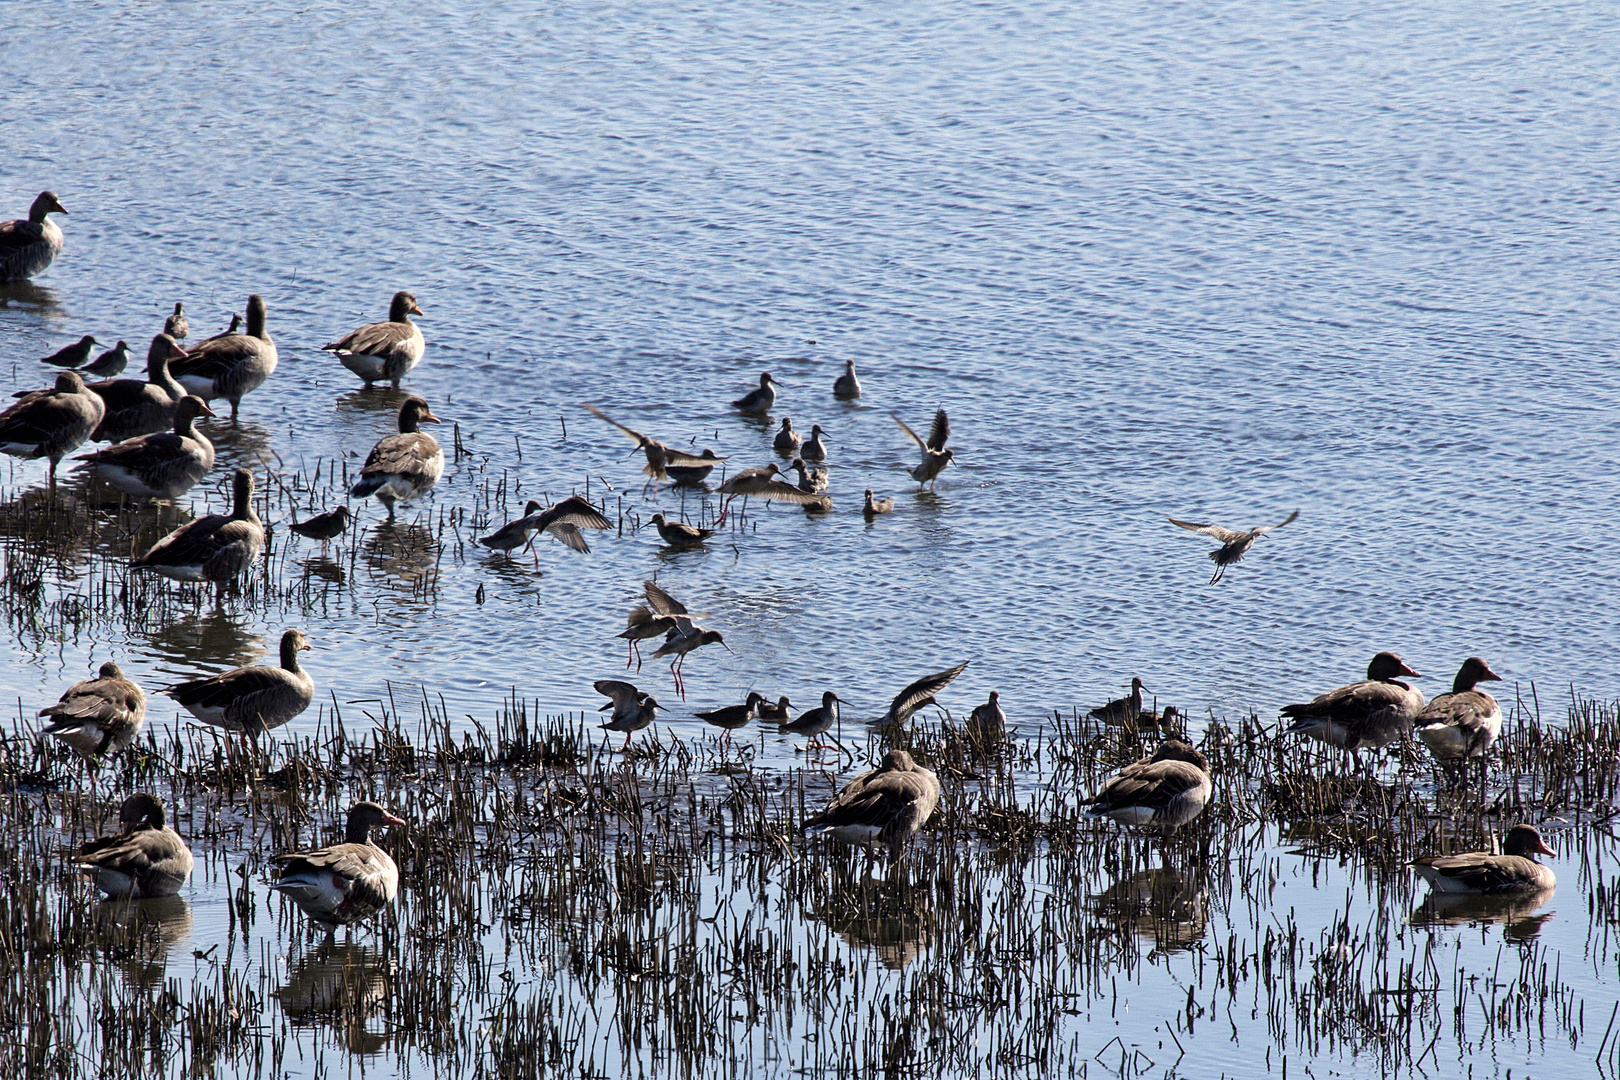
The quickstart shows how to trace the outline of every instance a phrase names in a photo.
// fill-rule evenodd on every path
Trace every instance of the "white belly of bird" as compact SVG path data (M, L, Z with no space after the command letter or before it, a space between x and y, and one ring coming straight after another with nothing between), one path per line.
M38 443L0 442L0 451L8 455L29 458L38 456Z
M860 825L828 826L815 828L809 831L816 833L825 833L845 843L856 845L871 844L881 841L882 826L862 824Z
M1418 736L1437 758L1448 759L1483 756L1497 738L1502 724L1502 715L1499 709L1481 720L1484 737L1478 744L1474 744L1470 732L1458 726L1435 726L1419 728L1417 732Z
M102 867L87 868L86 872L94 878L96 886L110 898L122 899L139 897L139 887L134 877L119 871Z
M1155 812L1152 808L1140 806L1128 806L1106 811L1092 811L1091 816L1108 817L1122 824L1129 825L1145 826L1154 824Z
M385 357L375 355L340 352L339 357L341 363L349 370L366 381L379 381L385 379ZM414 367L414 361L410 366Z
M283 876L276 886L288 895L306 911L319 916L331 917L347 898L353 883L340 875L322 869Z
M1473 894L1475 891L1459 880L1443 875L1433 868L1425 866L1417 866L1413 868L1419 876L1425 879L1436 892L1447 894Z

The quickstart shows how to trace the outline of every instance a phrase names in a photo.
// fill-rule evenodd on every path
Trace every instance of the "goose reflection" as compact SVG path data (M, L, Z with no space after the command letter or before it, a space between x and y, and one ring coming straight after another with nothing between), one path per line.
M231 472L240 466L261 475L267 464L275 462L270 450L272 436L267 430L257 424L244 420L235 424L215 422L208 424L206 431L216 450L216 468L214 477L225 477L225 502L229 502L228 486Z
M1409 921L1414 926L1426 928L1469 926L1502 923L1504 939L1510 943L1523 944L1536 940L1543 926L1554 916L1554 911L1536 914L1537 910L1549 902L1555 893L1555 887L1534 892L1505 895L1477 895L1430 892L1412 914Z
M901 862L886 879L854 876L857 860L849 861L827 891L806 904L804 916L827 927L854 948L872 951L884 968L901 971L932 946L938 932L939 918L931 899L932 891L926 882L913 885L908 876L915 871L909 862Z
M131 986L149 989L163 985L169 953L190 937L194 920L188 904L179 895L141 900L108 900L98 905L93 912L94 921L109 958L121 971Z
M414 592L419 588L436 584L440 547L430 531L422 525L385 521L374 526L365 534L361 546L361 553L373 577L390 577Z
M342 1044L353 1054L365 1056L381 1053L387 1046L391 1037L386 1025L368 1026L384 1009L390 996L391 964L376 947L326 940L310 954L290 962L287 982L273 993L286 1016L298 1025L329 1024L341 1037Z
M147 637L147 645L162 672L185 677L248 665L269 653L264 639L249 629L249 618L222 608L211 608L197 613L177 616Z
M60 311L61 307L58 295L51 287L38 284L30 280L23 280L0 284L0 308L24 308L31 309L44 313L55 313Z
M1144 870L1125 876L1091 899L1091 908L1097 916L1142 939L1152 939L1156 950L1174 952L1185 950L1204 937L1208 929L1209 905L1207 894L1200 879L1168 864L1162 867Z
M395 389L382 384L374 388L356 389L341 395L334 401L338 413L354 417L384 416L392 423L396 418L403 402L413 394L407 389Z

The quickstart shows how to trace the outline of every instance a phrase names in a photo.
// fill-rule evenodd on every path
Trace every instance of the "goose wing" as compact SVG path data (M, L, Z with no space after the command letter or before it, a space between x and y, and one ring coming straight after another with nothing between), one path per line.
M930 775L921 771L899 771L879 769L867 772L850 781L825 809L804 823L806 829L820 827L835 828L861 826L882 830L906 830L907 818L920 816L922 807L928 802Z
M177 379L186 376L214 379L231 372L244 361L256 356L263 343L257 338L241 334L229 334L199 342L187 349L185 355L170 362L170 373Z
M356 355L383 355L389 353L398 345L415 337L418 328L410 322L379 322L359 327L338 341L321 346L323 351L346 352Z
M1157 811L1165 809L1179 797L1203 785L1209 779L1195 766L1186 762L1172 760L1133 764L1108 781L1086 804L1104 813L1129 807L1142 807Z
M426 463L441 453L439 445L432 436L419 432L388 435L373 447L362 469L362 476L382 474L411 477L423 474L426 470Z
M185 566L203 563L231 541L219 535L231 519L222 515L209 515L188 523L158 541L149 551L131 562L131 567L152 566Z
M285 692L290 676L284 669L260 666L250 666L231 670L215 676L179 684L162 691L183 706L226 709L233 714L239 711L251 716L258 711L256 707L261 700Z

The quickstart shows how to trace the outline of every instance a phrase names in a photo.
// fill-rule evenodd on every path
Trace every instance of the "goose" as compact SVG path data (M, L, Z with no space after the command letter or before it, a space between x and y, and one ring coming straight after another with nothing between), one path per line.
M818 424L813 424L809 439L804 441L800 456L806 461L824 461L827 457L827 449L824 437L824 429Z
M1535 860L1537 853L1555 857L1558 853L1547 845L1537 830L1529 824L1517 824L1507 832L1503 845L1503 855L1480 851L1456 855L1420 857L1409 864L1436 892L1452 894L1496 895L1544 892L1556 887L1554 871Z
M483 546L509 554L512 550L527 545L532 548L533 537L540 533L548 533L569 549L582 553L589 553L590 549L582 533L581 528L606 529L612 527L612 523L582 496L570 496L547 510L538 500L528 500L523 516L504 525L496 532L475 541ZM534 564L538 567L538 555L536 551Z
M377 442L366 459L360 478L351 488L351 496L362 498L375 494L387 509L389 521L394 519L396 502L410 502L428 493L443 473L444 453L434 438L417 430L421 422L441 423L423 398L412 396L404 401L398 415L398 434L388 436Z
M803 459L795 458L789 466L798 473L797 487L802 491L815 495L824 494L829 488L828 470L824 468L814 468L807 465Z
M250 570L265 542L262 524L252 506L253 480L247 469L237 469L233 477L233 509L230 515L208 515L183 525L160 540L144 554L130 562L131 570L148 570L176 581L211 582L216 585L216 600L222 599L226 584Z
M877 720L870 722L869 726L879 728L896 728L902 725L916 712L926 706L936 704L935 696L942 691L964 671L969 662L964 662L954 667L916 680L896 695L885 715Z
M266 381L276 370L278 363L277 349L266 331L267 307L262 297L256 294L248 298L246 334L229 334L200 342L190 348L185 357L173 366L173 375L191 393L208 401L223 397L231 402L231 422L236 424L241 399Z
M58 702L39 711L39 716L52 718L39 734L54 736L86 757L96 758L125 749L132 744L144 725L146 698L143 690L123 673L118 664L110 661L101 665L96 678L75 683L64 692Z
M845 371L835 381L833 390L835 398L842 400L853 400L862 396L862 386L857 376L854 360L847 360L845 364Z
M146 380L120 379L94 383L88 387L104 401L105 415L90 437L92 441L119 442L142 435L165 431L173 426L177 407L188 391L170 374L169 361L186 357L186 352L167 333L153 337L148 353Z
M392 298L388 321L363 325L337 341L321 346L322 350L334 353L343 365L362 379L366 390L370 390L374 382L386 380L397 390L403 377L419 363L424 353L425 342L419 327L409 319L409 314L424 315L410 291L398 291Z
M1423 693L1399 679L1422 677L1395 653L1384 651L1374 656L1368 666L1366 680L1340 687L1320 695L1308 703L1283 706L1281 714L1294 722L1282 733L1304 735L1335 748L1349 751L1359 761L1359 749L1363 747L1380 748L1400 738L1412 728L1414 719L1424 707Z
M127 342L120 338L113 349L102 353L92 362L78 369L82 375L94 377L98 379L110 379L120 374L127 366L129 347Z
M1417 735L1447 771L1454 771L1469 759L1483 759L1500 734L1503 720L1500 706L1493 696L1474 687L1480 681L1500 681L1500 677L1480 657L1469 657L1463 664L1455 677L1451 693L1438 695L1417 713L1413 723Z
M163 332L177 341L182 341L189 335L189 323L183 311L183 303L177 301L174 305L173 313L166 317Z
M193 871L194 859L187 845L175 831L167 826L162 801L149 793L136 793L124 800L119 811L120 833L91 842L79 848L74 858L75 863L109 899L147 899L175 896Z
M73 369L79 369L87 363L95 347L100 343L91 335L85 335L77 342L40 359L40 363Z
M679 485L696 485L702 483L712 471L715 465L725 460L717 457L711 448L704 448L701 454L691 460L705 462L700 465L691 465L667 464L666 469L667 477L673 483Z
M309 518L302 522L293 521L288 527L295 533L310 539L321 540L323 544L340 535L347 529L351 514L347 505L341 505L334 510Z
M1208 761L1199 751L1179 740L1171 739L1162 744L1153 755L1127 766L1105 784L1096 795L1084 802L1089 817L1110 818L1122 824L1160 827L1166 837L1177 828L1191 821L1201 813L1209 801L1212 789Z
M768 371L759 376L759 386L742 397L732 402L733 406L745 413L754 414L765 414L775 405L778 385Z
M1137 722L1143 712L1143 692L1146 688L1140 677L1133 677L1130 684L1130 692L1127 696L1109 701L1104 705L1090 711L1087 715L1089 719L1096 719L1108 724L1119 725Z
M944 447L950 435L950 426L946 412L942 408L937 410L927 440L923 439L897 416L892 417L902 431L916 444L922 455L921 464L907 472L920 484L929 484L931 491L944 467L954 461L954 450Z
M711 450L705 450L702 455L693 455L675 449L660 441L644 435L612 419L594 405L587 402L582 406L593 415L618 429L638 444L638 449L645 455L646 463L642 470L649 478L649 485L670 479L673 469L691 470L681 482L688 483L700 482L716 464L723 463L728 458L715 456Z
M668 520L662 512L653 515L651 520L665 544L674 547L692 546L703 542L716 534L716 530L694 526L683 522Z
M49 485L55 487L57 466L61 459L82 445L103 419L105 407L100 397L88 390L78 372L65 371L58 374L53 389L30 392L0 414L0 452L25 459L47 458Z
M279 868L278 880L271 886L291 899L310 919L329 929L357 924L377 914L397 897L400 873L392 857L371 839L371 829L378 827L406 828L406 822L374 801L358 801L348 811L344 842L317 850L278 854L269 861Z
M826 834L851 845L887 844L891 859L897 859L905 844L932 818L940 800L940 785L936 773L917 764L906 750L890 750L884 755L878 768L855 776L823 810L803 823L806 835Z
M1228 566L1242 560L1257 540L1269 532L1284 527L1297 519L1299 512L1297 508L1285 519L1276 525L1253 528L1245 531L1231 530L1218 525L1189 522L1171 517L1167 518L1174 525L1216 539L1222 546L1209 552L1207 557L1216 564L1216 569L1208 584L1215 584L1221 580Z
M825 691L822 696L822 702L819 707L806 711L796 718L784 724L782 730L790 734L809 737L808 747L824 747L830 745L820 742L820 736L839 723L842 700L833 691Z
M893 512L895 504L894 497L875 498L872 489L866 489L864 493L865 501L863 508L863 514L869 519L876 516Z
M722 738L729 738L730 732L744 726L757 715L757 708L767 700L760 693L751 691L742 705L729 706L714 710L695 712L696 716L711 725L719 728L725 733Z
M597 711L613 710L610 720L601 725L606 730L626 733L626 739L622 750L627 750L633 733L649 726L656 718L656 712L661 707L655 699L628 682L604 679L595 681L593 687L597 692L610 698L610 702Z
M198 397L188 395L178 404L173 431L137 436L78 458L100 479L133 497L172 500L186 493L213 469L216 450L206 436L194 427L194 421L202 416L214 416L212 409Z
M284 725L303 712L313 700L314 686L312 676L299 665L298 652L311 649L311 644L300 630L288 629L280 640L280 667L244 666L216 675L176 685L162 691L204 723L250 737Z
M785 457L793 457L797 455L802 444L802 437L793 429L791 417L784 417L780 428L773 440L773 447L777 453Z
M52 190L41 191L31 205L28 218L0 223L0 283L14 282L33 277L48 268L63 248L64 236L61 229L46 216L53 213L68 214Z

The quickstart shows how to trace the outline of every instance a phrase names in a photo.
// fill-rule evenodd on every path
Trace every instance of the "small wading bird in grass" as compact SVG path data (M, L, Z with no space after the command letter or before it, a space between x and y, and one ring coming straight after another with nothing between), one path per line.
M813 748L823 748L837 745L820 742L820 736L835 726L840 718L841 699L832 691L826 691L822 696L822 704L817 708L809 710L783 725L783 730L787 733L809 737L810 741L807 746Z
M1143 692L1146 688L1140 677L1133 677L1130 684L1130 694L1123 698L1111 700L1104 705L1092 710L1087 714L1088 718L1098 720L1115 726L1138 722L1143 712Z
M730 733L744 726L757 715L758 706L766 703L766 699L757 692L750 692L742 705L734 705L707 711L696 712L695 715L709 724L722 729L721 743L730 740Z
M1296 509L1284 520L1276 525L1254 528L1247 531L1237 531L1211 524L1195 523L1169 517L1171 523L1185 529L1212 537L1223 546L1207 554L1216 565L1216 569L1208 584L1213 584L1221 580L1228 566L1242 560L1257 540L1270 531L1284 527L1298 518L1300 512Z
M597 711L613 710L610 720L601 725L605 730L626 733L626 740L621 750L628 749L632 734L645 728L655 721L660 704L655 699L628 682L604 679L596 681L593 685L597 692L609 697L610 701Z
M524 516L506 524L494 533L476 541L483 546L509 554L516 548L523 547L534 554L534 564L538 568L538 552L533 549L534 539L543 532L570 549L583 554L591 551L581 529L609 529L613 524L587 500L577 494L562 500L550 508L543 508L541 503L532 499L526 504Z
M900 727L915 713L922 708L936 703L935 696L959 676L968 665L967 661L954 667L916 680L896 695L884 716L870 722L869 726L884 729L892 729Z

